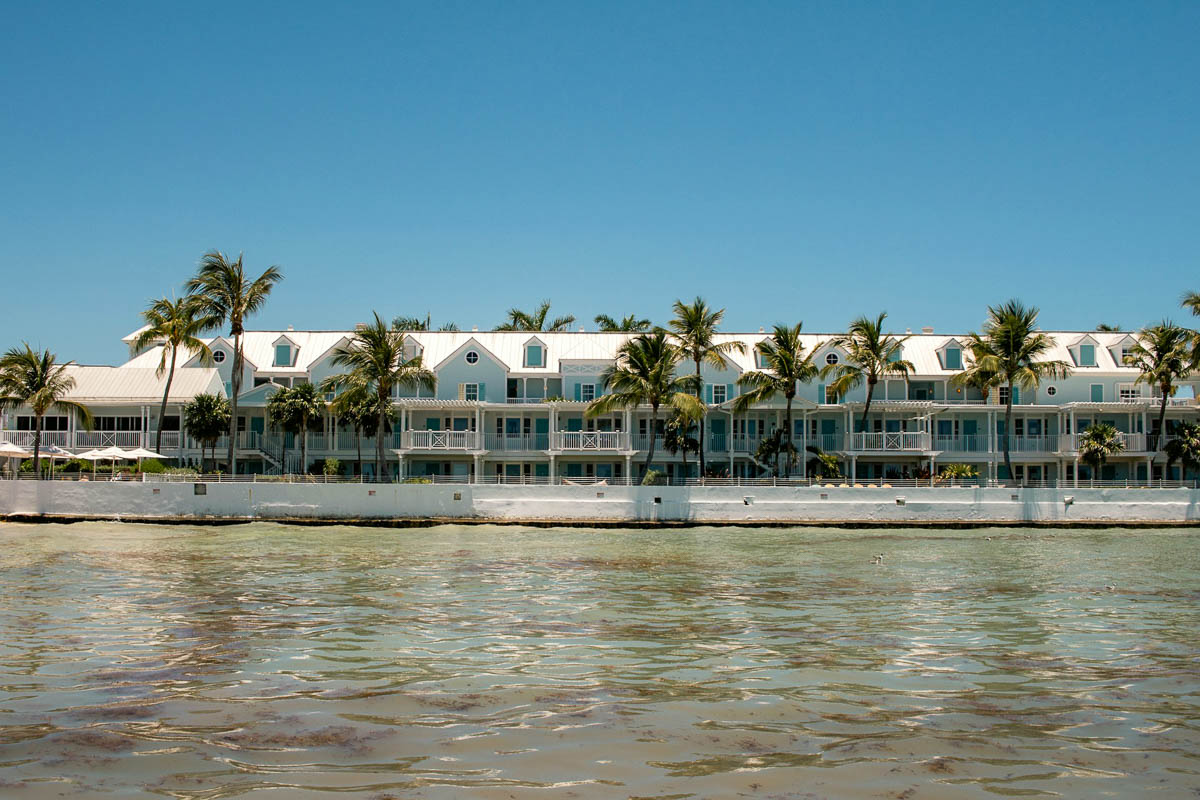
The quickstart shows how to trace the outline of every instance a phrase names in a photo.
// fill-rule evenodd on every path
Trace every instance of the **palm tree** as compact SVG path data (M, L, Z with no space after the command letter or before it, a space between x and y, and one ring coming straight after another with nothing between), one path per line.
M982 401L985 405L990 397L991 390L1001 385L1003 379L999 373L989 367L990 362L984 358L988 353L988 346L977 333L971 333L968 337L966 347L972 357L962 370L950 378L950 384L958 387L979 389Z
M187 292L195 299L197 315L209 321L211 327L217 327L228 322L234 345L231 384L231 408L229 424L228 462L231 473L236 474L236 442L238 401L241 388L244 358L243 351L243 334L246 319L261 309L272 289L283 277L278 266L270 266L258 277L252 280L245 273L242 253L232 262L223 254L215 250L207 253L201 258L196 274L185 285Z
M901 357L903 344L910 336L898 338L884 333L883 328L886 312L881 312L874 321L866 317L860 317L851 323L846 334L833 338L829 343L846 351L848 363L826 365L822 370L822 376L833 374L834 378L829 387L839 399L865 382L867 386L866 402L861 418L860 427L865 433L874 391L879 381L892 376L901 376L907 381L908 375L915 370L914 365Z
M1138 335L1137 341L1129 350L1124 358L1124 363L1138 368L1140 373L1135 382L1150 385L1158 389L1162 394L1158 422L1158 439L1151 442L1151 451L1160 450L1159 444L1165 440L1165 417L1169 399L1178 389L1177 382L1190 376L1193 366L1191 355L1191 344L1192 332L1163 319L1159 324L1144 328Z
M787 447L780 450L789 454L788 469L790 475L796 461L793 434L792 407L798 384L809 382L818 376L820 371L813 361L811 353L805 354L805 348L800 339L802 321L793 326L777 324L771 337L758 343L756 347L762 362L771 372L753 371L743 374L737 381L742 390L734 405L734 412L742 413L754 405L768 402L781 394L785 399L785 418Z
M418 317L400 316L393 317L392 328L397 331L420 332L433 330L432 325L431 313L427 313L424 319ZM453 322L445 322L436 330L446 332L460 331L458 325Z
M692 388L692 377L678 377L674 371L681 352L668 339L666 332L662 330L640 334L622 345L615 361L601 376L602 386L612 391L591 402L584 413L591 418L617 410L647 405L651 406L650 439L644 470L648 472L655 453L659 410L665 405L702 419L704 409L702 403L689 393Z
M534 313L525 312L515 308L508 310L508 321L498 326L495 330L502 331L559 332L568 330L574 323L576 319L573 315L569 315L558 317L547 323L547 319L551 305L550 300L544 300Z
M181 348L198 355L200 364L205 367L213 365L212 354L208 347L198 336L205 330L212 327L212 320L198 315L195 300L189 297L174 299L164 297L153 301L141 315L146 324L131 344L130 349L133 353L139 352L154 344L162 343L161 357L155 375L160 378L166 372L167 378L160 407L155 452L161 454L163 430L170 390L173 380L178 355Z
M332 365L346 368L347 372L332 377L330 385L334 389L357 386L370 387L374 392L374 406L377 422L376 472L377 480L384 480L385 448L384 435L394 389L398 387L413 389L422 388L432 392L436 390L437 379L435 374L424 366L421 356L405 357L403 332L391 330L378 313L373 312L374 320L356 331L348 344L337 348L331 359Z
M1005 464L1010 481L1014 475L1010 453L1010 434L1012 426L1013 386L1028 390L1034 390L1043 379L1064 378L1070 373L1070 365L1061 360L1041 360L1054 347L1054 340L1036 327L1039 310L1035 307L1026 307L1014 299L988 309L988 318L984 323L982 335L972 334L972 341L978 343L980 349L975 355L975 363L982 370L1000 375L1000 385L1008 388L1002 444Z
M204 468L204 450L206 446L213 450L212 456L215 462L215 445L220 436L227 431L231 414L230 403L226 398L213 394L199 394L184 406L183 413L184 426L187 432L201 443L201 472Z
M1174 437L1166 443L1165 450L1167 460L1166 471L1169 475L1171 465L1176 461L1180 461L1182 470L1181 478L1186 479L1187 469L1197 470L1200 466L1200 425L1189 422L1183 422L1178 428Z
M1125 445L1114 425L1106 423L1100 423L1089 426L1079 438L1078 447L1080 459L1092 468L1092 481L1110 457L1117 455L1125 450Z
M836 455L822 451L820 447L813 445L808 445L805 450L813 455L806 461L806 471L815 477L821 479L842 477L841 463Z
M21 348L12 348L0 357L0 409L28 407L34 415L33 465L40 476L40 449L43 416L50 410L77 414L86 431L92 428L92 414L85 405L65 398L76 386L75 379L67 374L67 368L74 365L73 360L60 363L50 350L34 351L26 341Z
M781 467L780 463L784 454L787 453L789 465L795 462L797 455L797 450L789 437L785 438L783 429L777 429L759 443L755 453L755 460L760 464L769 469L774 461L774 475L778 477L781 473Z
M672 455L682 454L682 470L684 480L688 475L687 454L699 450L699 440L691 434L696 428L697 420L682 410L677 410L664 424L663 439L664 449Z
M311 383L303 383L290 389L290 403L299 422L302 460L301 465L301 474L307 474L308 470L307 453L307 433L311 421L322 416L326 409L326 402L316 386Z
M352 384L336 395L334 399L329 405L330 411L344 424L348 424L354 429L357 454L357 474L362 475L362 456L361 441L364 430L370 421L376 418L373 393L368 385ZM326 392L336 392L336 384L327 379L322 384L322 390Z
M1121 332L1123 329L1121 325L1117 324L1103 323L1098 323L1095 329L1098 332Z
M693 377L695 398L702 408L707 412L701 397L703 386L701 374L701 363L707 363L718 369L725 368L724 354L732 352L745 353L745 346L739 341L715 342L717 330L726 309L712 310L702 298L696 297L692 303L686 304L681 300L676 300L673 306L675 317L668 323L676 339L681 358L694 362L694 373ZM700 447L698 453L701 479L706 474L703 415L701 419Z
M599 314L594 319L601 332L648 332L652 325L651 320L644 318L639 318L633 314L627 315L619 321L614 318L604 314Z
M266 406L267 417L273 428L282 434L281 471L284 475L288 473L287 460L287 437L289 433L294 434L300 430L300 421L297 408L292 402L292 389L287 387L279 387L267 401Z

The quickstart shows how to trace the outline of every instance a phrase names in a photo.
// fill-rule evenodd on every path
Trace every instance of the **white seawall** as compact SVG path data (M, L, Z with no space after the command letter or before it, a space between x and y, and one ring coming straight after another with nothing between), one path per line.
M1200 521L1200 489L1154 489L910 488L898 489L791 487L639 487L373 484L153 483L0 481L0 517L33 518L176 520L240 520L255 519L393 522L447 520L606 523L724 523L1000 524L1031 523L1062 524L1190 524Z

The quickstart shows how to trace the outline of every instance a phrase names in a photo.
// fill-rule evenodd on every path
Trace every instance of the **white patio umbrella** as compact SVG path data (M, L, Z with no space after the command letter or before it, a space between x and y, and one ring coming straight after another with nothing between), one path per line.
M66 460L76 457L72 453L56 445L51 444L40 447L38 455L39 460L43 458L51 460L53 469L53 462L56 460ZM34 467L35 473L39 470L39 465L35 464Z
M115 460L126 460L131 458L130 454L126 451L118 447L112 446L107 448L97 451L97 455L105 459L113 460L113 476L115 479Z
M82 460L92 461L93 465L93 480L96 480L96 463L101 460L107 460L106 456L101 455L101 451L97 449L94 449L77 455L76 457Z
M165 457L157 453L141 447L139 447L132 450L126 451L127 456L131 458L136 458L140 470L142 459L147 458L161 459Z
M22 459L30 457L31 453L12 443L3 441L0 445L0 458L3 458L6 462L12 459Z

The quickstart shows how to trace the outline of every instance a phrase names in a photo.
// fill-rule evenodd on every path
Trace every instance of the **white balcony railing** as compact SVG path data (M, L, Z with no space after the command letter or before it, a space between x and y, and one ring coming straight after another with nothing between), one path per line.
M144 446L143 435L141 431L76 431L73 447L83 449L101 449L113 446L126 449L131 449Z
M989 445L988 436L983 434L970 434L972 435L949 436L934 436L932 449L949 452L964 453L978 453L987 452Z
M435 450L474 450L477 446L477 437L476 432L470 431L404 431L402 438L404 449Z
M549 449L551 438L547 432L538 434L484 434L485 449L497 451L543 451Z
M1124 445L1124 452L1147 452L1147 435L1140 433L1119 433L1118 437ZM1077 452L1079 448L1079 439L1084 434L1065 434L1058 437L1061 452Z
M931 449L931 435L927 432L879 432L873 433L862 432L849 434L847 438L847 449L854 451L922 451Z
M0 442L7 442L29 450L33 447L34 437L34 431L21 431L5 430L0 432ZM41 446L55 445L61 447L70 447L70 432L64 431L43 431L40 440Z
M610 450L614 451L625 449L625 433L612 431L558 431L553 434L554 448L560 450ZM646 447L649 447L649 437L639 437L646 440ZM660 447L662 440L660 436L658 444Z

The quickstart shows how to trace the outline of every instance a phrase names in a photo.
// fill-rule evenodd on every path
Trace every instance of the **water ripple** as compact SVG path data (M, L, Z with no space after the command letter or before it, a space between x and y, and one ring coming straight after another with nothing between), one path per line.
M1200 795L1200 638L1199 535L1189 531L903 531L700 529L665 532L448 526L415 531L254 525L206 528L97 524L29 526L0 522L0 796L11 797L328 798L330 791L369 798L616 797L1060 797Z

